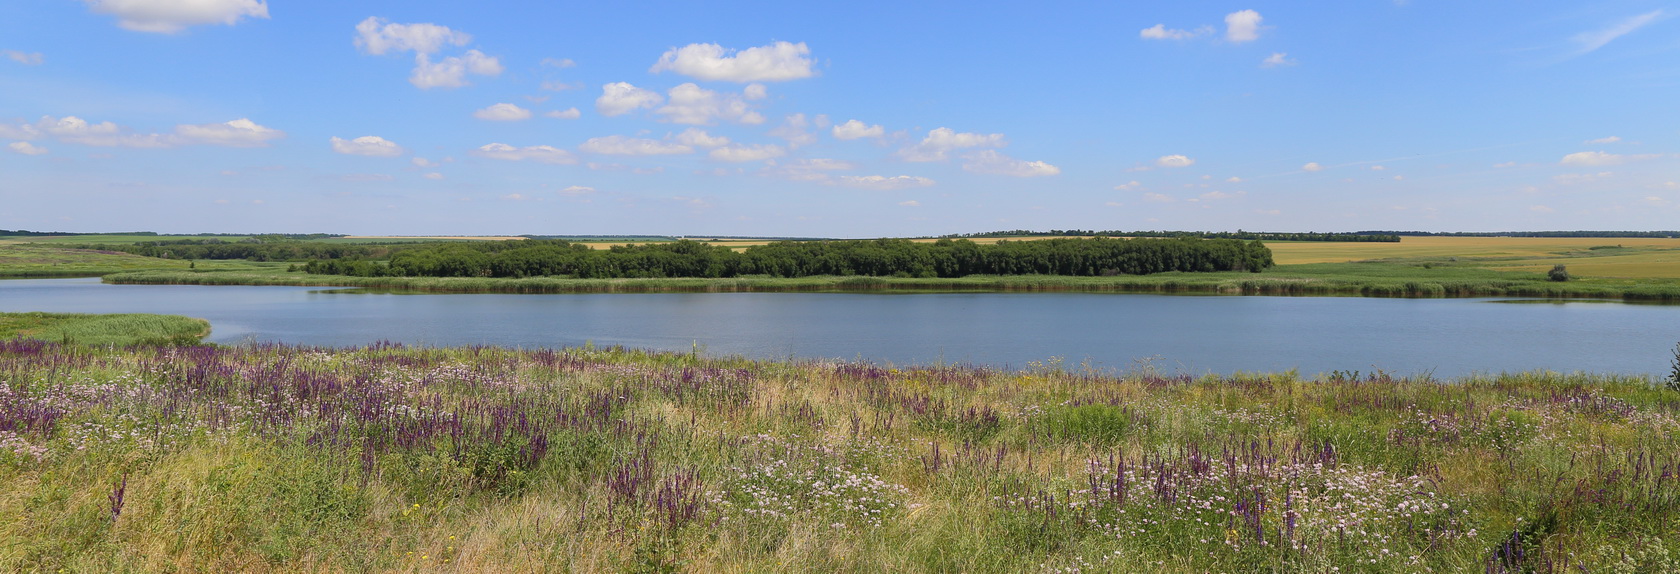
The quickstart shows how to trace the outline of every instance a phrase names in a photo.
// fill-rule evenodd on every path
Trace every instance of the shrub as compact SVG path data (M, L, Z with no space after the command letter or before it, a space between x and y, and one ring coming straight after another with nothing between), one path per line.
M1570 276L1565 265L1555 265L1547 274L1549 280L1561 282L1570 280Z

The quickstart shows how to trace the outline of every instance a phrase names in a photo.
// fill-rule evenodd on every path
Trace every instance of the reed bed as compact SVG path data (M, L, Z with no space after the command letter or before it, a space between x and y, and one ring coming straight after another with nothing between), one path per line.
M892 367L836 361L765 362L617 349L410 348L386 343L358 349L281 346L100 348L11 339L0 346L0 571L494 572L594 571L1407 572L1666 572L1680 567L1680 395L1647 378L1537 372L1479 376L1450 381L1345 372L1309 379L1290 373L1195 377L1148 371L1114 374L1039 365L1019 371L961 366Z

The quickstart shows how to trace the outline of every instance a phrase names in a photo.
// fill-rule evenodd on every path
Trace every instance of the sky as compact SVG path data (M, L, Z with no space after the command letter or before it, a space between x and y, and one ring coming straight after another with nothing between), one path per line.
M84 232L148 230L166 233L334 233L368 235L636 234L813 237L919 236L1018 229L1328 231L1672 230L1680 220L1680 1L1351 0L1340 2L587 2L300 2L293 0L11 0L0 4L0 228Z

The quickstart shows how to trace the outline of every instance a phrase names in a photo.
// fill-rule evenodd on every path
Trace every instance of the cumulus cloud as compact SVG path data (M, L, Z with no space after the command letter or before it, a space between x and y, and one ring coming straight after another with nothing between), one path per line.
M869 125L859 120L853 119L841 124L833 126L832 133L835 138L842 140L853 140L868 137L880 138L886 133L881 125Z
M836 184L845 186L877 190L890 190L931 186L936 184L935 180L923 177L906 175L892 176L870 175L868 176L839 176L833 180Z
M409 78L410 83L421 89L442 88L456 88L470 85L466 80L467 74L490 76L498 76L504 69L498 58L486 55L475 48L458 57L448 57L434 63L428 54L420 53L416 55L416 65Z
M941 127L930 131L922 141L915 145L899 150L898 157L904 161L917 162L945 161L951 151L969 148L995 148L1007 145L1004 135L999 133L995 134L959 133L949 128Z
M1021 177L1028 177L1056 175L1062 171L1057 167L1042 161L1026 161L1013 158L992 150L984 150L966 155L963 170L977 173Z
M173 34L191 26L216 24L233 25L247 17L269 19L266 3L261 0L84 0L93 12L112 15L118 18L118 25L125 29L143 32Z
M1184 40L1212 33L1214 28L1208 26L1203 26L1193 30L1171 29L1165 28L1163 23L1139 31L1139 37L1143 39L1166 40Z
M739 51L728 50L717 44L692 44L666 51L649 70L654 73L669 71L703 80L740 82L785 81L810 77L814 75L808 47L803 43L794 44L785 41Z
M1600 151L1591 152L1579 152L1566 155L1560 161L1560 165L1597 166L1605 166L1618 165L1633 161L1655 158L1661 154L1625 155L1608 153Z
M578 108L573 107L566 110L558 110L545 112L543 116L556 119L577 119L582 116Z
M829 119L823 115L818 115L812 118L808 118L802 113L797 113L785 117L783 124L768 132L770 136L781 138L787 141L791 149L817 142L817 136L807 129L813 126L819 128L826 127Z
M446 45L461 46L468 44L473 37L469 34L453 30L445 26L428 23L404 24L387 22L384 18L369 17L356 25L357 35L354 40L355 46L366 53L378 55L393 51L399 52L412 51L422 54L435 54Z
M679 143L685 145L702 148L715 148L729 145L731 141L729 138L722 136L713 136L705 131L698 128L689 128L676 136L675 140Z
M736 144L714 149L707 155L713 160L730 162L743 162L760 161L783 156L787 153L783 147L776 145L744 145Z
M267 146L269 140L285 137L284 132L259 125L246 118L229 121L230 122L196 125L178 125L175 134L185 143L193 143L234 147L260 147Z
M1301 171L1312 172L1316 172L1320 171L1325 168L1319 164L1315 162L1309 162L1301 167Z
M1224 19L1227 27L1225 36L1227 41L1234 43L1239 43L1251 41L1258 39L1261 28L1262 16L1253 10L1244 10L1227 14Z
M592 194L598 192L595 188L584 186L572 185L557 191L558 194L568 196L578 196Z
M576 66L576 62L568 58L544 58L539 64L546 67L552 67L564 69L574 67Z
M1621 138L1617 136L1609 136L1609 137L1587 140L1584 144L1595 145L1599 145L1615 143L1621 141Z
M517 121L529 119L532 115L531 111L510 103L498 103L474 112L473 116L478 119L490 121Z
M668 104L654 111L672 123L696 125L710 125L719 119L742 124L760 124L765 121L765 117L753 110L742 95L725 94L702 88L693 83L685 83L668 90Z
M492 143L480 147L471 153L480 157L510 161L534 161L539 163L565 165L578 163L576 157L568 151L545 145L518 147L500 143Z
M378 136L363 136L348 140L336 137L331 137L330 142L333 151L341 154L380 157L393 157L402 155L405 150L397 144ZM414 164L421 167L432 165L423 158L414 158Z
M13 152L25 155L41 155L46 154L50 151L46 148L37 146L25 141L20 141L9 144L8 148Z
M1595 173L1579 173L1561 174L1553 176L1553 181L1561 185L1571 185L1587 183L1598 180L1613 177L1613 172L1605 171Z
M4 55L7 58L24 65L41 65L44 61L44 55L38 52L29 53L13 50L0 50L0 55Z
M659 155L688 154L694 151L692 146L658 140L611 135L603 137L591 138L579 146L580 150L588 153L608 155Z
M914 200L909 200L907 201L899 202L898 205L908 207L918 207L922 204L918 201Z
M835 183L832 176L826 172L837 171L847 171L856 169L856 165L846 161L824 158L792 160L768 167L759 173L794 181L805 181L831 184Z
M1233 176L1224 180L1228 183L1241 183L1243 180L1239 177Z
M1162 156L1156 159L1154 163L1156 166L1166 168L1180 168L1187 167L1194 164L1195 160L1184 155L1175 154Z
M1170 196L1158 193L1143 193L1143 199L1148 202L1165 203L1174 201L1174 199Z
M1631 17L1605 29L1586 32L1577 35L1572 39L1579 47L1577 54L1583 54L1595 51L1617 39L1656 21L1664 15L1664 11L1660 9L1651 12Z
M414 166L422 168L439 166L439 163L429 160L425 158L416 156L416 157L411 158L411 162Z
M754 83L746 86L743 90L744 97L749 100L760 100L768 97L767 88L762 84Z
M425 178L431 180L442 180L446 178L443 174L436 172L429 172L422 175Z
M1135 180L1115 186L1114 189L1117 190L1126 191L1136 189L1143 185L1139 182Z
M637 109L654 107L663 101L663 97L652 91L636 87L626 82L618 82L602 85L602 95L596 99L596 110L604 116L617 116L629 113Z
M1289 58L1285 52L1275 52L1262 61L1261 66L1265 68L1271 68L1297 65L1299 61Z

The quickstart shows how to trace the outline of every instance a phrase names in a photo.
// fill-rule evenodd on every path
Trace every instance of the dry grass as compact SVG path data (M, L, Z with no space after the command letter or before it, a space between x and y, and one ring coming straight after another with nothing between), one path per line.
M1575 275L1607 277L1680 279L1680 239L1636 238L1537 238L1515 237L1403 237L1400 243L1280 242L1267 242L1278 265L1286 265L1390 259L1421 259L1448 260L1458 258L1460 263L1497 270L1520 271L1544 271L1557 264L1565 264ZM1614 249L1601 249L1610 246L1621 246Z

